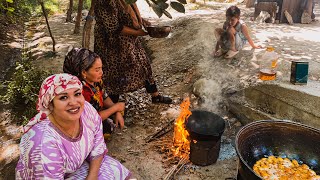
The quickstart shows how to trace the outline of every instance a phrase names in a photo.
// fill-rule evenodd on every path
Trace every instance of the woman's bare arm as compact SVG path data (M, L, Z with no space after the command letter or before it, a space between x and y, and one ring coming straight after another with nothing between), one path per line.
M90 160L88 175L86 179L87 180L97 180L98 178L98 176L101 164L102 161L104 156L100 156L96 158L91 161Z
M123 28L121 32L122 35L127 35L140 36L144 36L149 34L142 29L138 29L138 30L131 28L127 26L123 26Z

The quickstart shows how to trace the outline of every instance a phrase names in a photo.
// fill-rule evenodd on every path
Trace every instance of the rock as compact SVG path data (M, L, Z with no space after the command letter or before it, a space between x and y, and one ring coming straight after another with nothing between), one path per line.
M307 24L311 23L312 19L311 20L311 15L306 11L302 13L301 19L301 23L303 24Z
M232 124L236 123L238 120L236 118L232 118L228 120L230 121L229 122Z
M234 124L236 127L241 127L242 125L239 121Z
M270 14L269 13L265 11L261 11L257 18L254 20L261 23L265 23L267 20L268 19L270 18Z

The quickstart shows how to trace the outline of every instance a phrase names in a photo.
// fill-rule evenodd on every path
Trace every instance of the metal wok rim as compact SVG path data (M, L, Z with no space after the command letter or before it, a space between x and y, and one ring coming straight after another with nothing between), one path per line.
M300 126L303 128L310 129L308 130L314 131L320 133L320 130L316 128L300 123L288 120L258 120L260 121L255 121L248 124L242 127L237 133L235 140L236 150L236 154L237 152L238 157L243 164L252 171L255 175L261 179L263 179L262 177L258 175L253 171L252 167L250 167L240 154L239 152L238 141L239 137L241 133L242 132L247 129L251 127L257 125L255 124L260 124L275 123L273 124L279 123L284 124L288 124Z
M186 123L186 129L187 129L189 133L197 134L205 136L209 136L216 137L220 136L224 133L225 129L225 121L222 117L217 114L216 113L205 110L199 109L195 109L190 112L192 112L191 116L196 113L205 113L210 114L217 117L223 124L221 130L219 132L211 133L206 132L208 131L202 132L204 131L200 131L192 126L194 126L194 124L191 124L189 120L191 118L189 117Z

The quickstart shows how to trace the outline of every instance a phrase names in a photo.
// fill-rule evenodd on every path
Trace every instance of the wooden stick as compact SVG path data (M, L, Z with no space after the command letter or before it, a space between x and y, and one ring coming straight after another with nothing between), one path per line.
M169 158L168 158L162 161L162 162L166 162L175 158L174 156Z
M186 157L184 157L181 159L180 160L177 165L174 165L169 172L165 177L164 180L169 180L171 177L175 172L180 165L184 166L182 165L186 164L183 162L187 160ZM179 170L181 169L180 167Z
M182 168L182 166L183 168L185 164L189 162L188 161L190 160L186 159L185 160L182 164L178 170L177 169L174 176L176 176L178 173Z
M169 130L164 131L156 136L157 137L152 137L146 142L148 143L156 139L161 137L167 133L173 130L171 129L167 129Z
M148 143L156 139L157 138L161 137L162 136L172 130L172 128L166 129L169 127L173 125L174 120L171 120L171 121L166 124L168 125L166 125L158 131L151 136L151 138L146 141Z
M149 143L160 143L158 142L163 143L167 143L165 142L173 143L172 139L162 139L164 140L159 139L151 142Z
M165 180L169 180L174 171L177 167L177 165L174 165L164 179Z

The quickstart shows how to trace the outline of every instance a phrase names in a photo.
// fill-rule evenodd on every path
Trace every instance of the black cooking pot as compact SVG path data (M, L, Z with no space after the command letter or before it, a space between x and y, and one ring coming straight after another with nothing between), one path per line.
M265 120L253 122L241 128L236 137L236 151L240 159L238 174L238 179L250 180L263 179L253 172L252 166L260 159L271 155L290 158L290 160L295 159L301 164L302 163L306 164L318 174L320 174L320 130L303 124L289 121L282 121Z
M194 139L203 141L215 139L220 139L220 138L224 131L225 127L225 120L218 115L204 110L193 110L192 113L188 119L187 118L186 128L190 135L191 139Z
M224 131L225 127L225 121L219 116L211 112L200 110L193 110L191 116L187 119L186 128L188 130L190 137L190 149L189 160L194 164L201 166L205 166L210 165L216 162L219 156L221 140L221 137Z

